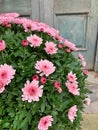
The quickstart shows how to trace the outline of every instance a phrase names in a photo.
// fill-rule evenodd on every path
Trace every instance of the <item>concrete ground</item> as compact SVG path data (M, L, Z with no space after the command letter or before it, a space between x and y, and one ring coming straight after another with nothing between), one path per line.
M98 71L97 73L91 72L89 72L89 75L87 79L87 84L88 90L89 88L92 92L92 94L89 94L91 100L91 104L88 106L85 105L84 113L83 114L82 129L83 130L98 130Z

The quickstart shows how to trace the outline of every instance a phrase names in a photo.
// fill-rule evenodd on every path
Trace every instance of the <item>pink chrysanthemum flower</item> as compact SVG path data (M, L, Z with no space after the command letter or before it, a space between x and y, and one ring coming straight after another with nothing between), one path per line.
M74 44L69 41L65 39L64 40L64 45L69 48L73 51L77 51L79 49L74 45L76 44Z
M6 46L5 41L4 40L0 40L0 51L1 51L5 50Z
M19 16L19 14L15 12L11 13L4 13L0 14L0 16L7 17L14 17L15 18Z
M68 80L71 82L73 82L77 80L76 74L73 74L72 71L69 73L68 74Z
M3 83L4 85L8 85L11 81L12 78L13 80L15 73L15 71L12 67L12 66L5 64L4 65L0 65L0 79Z
M81 62L83 67L87 66L86 65L86 61L82 60L84 61Z
M30 43L30 46L33 47L37 47L41 45L42 43L42 38L41 38L35 34L34 35L30 35L32 36L27 37L27 39Z
M36 62L35 67L38 71L37 72L42 74L39 75L44 76L42 75L48 76L54 72L56 68L53 63L47 60L42 60L41 58L41 60Z
M82 54L80 53L79 52L78 57L80 60L84 60L84 58Z
M72 52L71 51L71 49L70 48L66 48L65 52L66 51L68 53Z
M71 107L68 112L68 117L71 122L73 122L74 121L76 116L77 116L76 113L78 110L76 105L75 105Z
M23 95L22 96L22 101L26 101L27 100L29 102L35 101L39 101L39 98L42 97L43 91L42 87L43 88L42 84L39 88L39 81L35 80L31 81L33 82L27 81L26 83L24 87L25 88L22 88Z
M52 124L53 119L51 115L47 115L49 116L45 116L40 119L38 126L38 130L48 130L48 127L53 125Z
M85 104L89 106L91 102L91 100L88 96L86 99L85 97L84 104Z
M5 89L3 82L0 80L0 93L2 93Z
M45 44L45 48L44 48L47 53L48 54L52 54L50 55L55 54L56 54L58 49L57 47L56 49L56 44L52 43L54 42L48 42L48 40Z
M67 86L69 92L73 94L74 95L80 95L80 91L79 93L80 89L78 88L78 84L79 83L75 82L72 83L67 80L68 81L64 84Z
M83 70L83 74L86 75L88 75L89 71L88 73L88 70Z

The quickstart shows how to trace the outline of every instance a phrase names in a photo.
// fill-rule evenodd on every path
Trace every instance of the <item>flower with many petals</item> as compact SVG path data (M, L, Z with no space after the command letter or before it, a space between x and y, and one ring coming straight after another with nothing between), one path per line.
M51 115L47 115L49 116L45 116L40 119L38 126L38 130L48 130L48 127L53 125L52 124L53 119Z
M80 53L79 52L78 57L80 60L84 60L84 58L82 54Z
M54 72L56 68L53 63L47 60L42 60L41 58L41 60L36 62L35 67L38 71L37 72L42 74L39 75L44 76L42 75L48 76Z
M68 80L71 82L73 82L77 80L76 74L73 74L72 71L69 73L68 74Z
M43 91L42 87L43 88L42 84L40 87L39 85L39 81L35 80L31 81L33 82L27 81L26 83L24 87L25 88L22 88L23 95L22 96L22 101L26 101L27 100L29 102L35 101L39 101L39 98L42 97Z
M45 44L46 47L44 48L47 53L47 54L51 54L52 55L57 53L58 48L56 48L56 44L52 43L54 42L48 42L48 40Z
M76 44L71 43L71 42L65 39L64 40L64 45L69 48L71 49L69 50L76 51L79 49L74 45Z
M84 104L85 104L89 106L91 102L91 100L88 96L86 99L85 97Z
M2 93L5 89L3 82L0 80L0 93Z
M15 73L15 71L12 67L12 66L5 64L4 65L0 65L0 80L3 82L4 86L9 84L11 81L12 78L13 80Z
M34 47L39 47L42 43L42 38L41 38L35 34L34 35L28 36L27 39L30 43L30 46L36 48Z
M89 71L88 73L88 70L83 70L83 74L86 75L88 75Z
M0 40L0 51L1 51L5 50L6 46L5 41L4 40Z
M78 110L76 105L72 106L68 111L68 117L71 122L73 122L74 121L76 116L77 116L76 113Z
M78 86L77 82L74 82L72 83L67 80L68 81L64 84L67 86L69 92L73 94L74 95L80 95L80 91L79 93L80 89L79 90Z

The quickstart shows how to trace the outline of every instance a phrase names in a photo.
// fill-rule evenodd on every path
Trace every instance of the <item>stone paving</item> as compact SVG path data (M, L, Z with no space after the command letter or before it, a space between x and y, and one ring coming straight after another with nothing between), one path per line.
M92 91L91 95L90 93L89 95L91 100L91 104L88 106L85 105L85 108L83 114L83 115L82 130L98 130L98 71L97 73L91 72L89 72L89 77L88 75L87 82L88 84L87 85L88 89Z

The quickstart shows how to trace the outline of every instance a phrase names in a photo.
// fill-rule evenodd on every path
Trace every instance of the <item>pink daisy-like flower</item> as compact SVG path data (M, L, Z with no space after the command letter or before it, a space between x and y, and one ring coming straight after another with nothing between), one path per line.
M48 42L48 40L45 44L46 47L44 48L47 53L48 54L52 54L50 55L55 54L56 54L58 49L57 47L56 49L56 44L52 43L54 42Z
M73 82L77 80L76 74L73 74L72 71L69 73L68 74L68 80L71 82Z
M77 116L76 113L78 110L76 105L75 105L71 107L68 112L68 117L71 122L73 122L74 121L76 116Z
M52 124L53 119L51 115L47 115L49 116L45 116L40 119L38 126L38 130L48 130L48 127L53 125Z
M29 102L35 101L39 101L39 98L42 97L43 91L42 87L43 88L42 84L39 88L39 81L35 80L31 81L33 82L27 81L26 83L24 87L25 88L22 88L23 95L22 96L22 101L26 101L27 100Z
M80 90L78 87L78 83L76 82L74 82L72 83L67 80L68 81L64 84L67 86L69 92L73 94L74 95L80 95L79 89Z
M37 72L42 74L39 75L44 76L42 75L48 76L54 72L56 68L53 63L47 60L42 60L41 58L41 60L36 62L35 67L38 71Z
M42 38L41 38L35 34L34 35L30 35L32 36L27 37L27 39L30 43L30 46L33 47L37 47L41 45L42 43Z
M5 89L3 82L0 80L0 93L2 93Z
M13 80L15 73L15 71L12 67L12 66L5 64L4 65L0 65L0 80L3 82L4 86L9 84L11 81L12 78Z
M5 41L4 40L0 40L0 51L1 51L5 50L6 46Z

